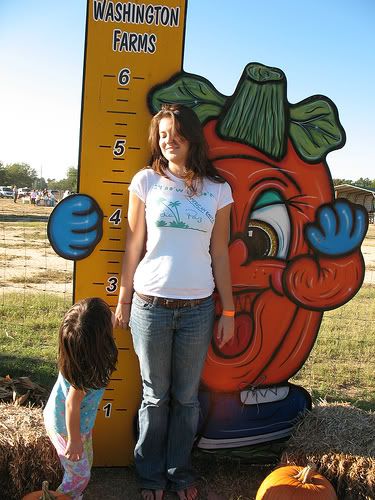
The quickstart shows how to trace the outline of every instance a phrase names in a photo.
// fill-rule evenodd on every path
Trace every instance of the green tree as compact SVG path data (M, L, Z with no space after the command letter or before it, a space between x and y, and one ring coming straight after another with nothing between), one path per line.
M355 185L360 186L366 188L370 187L374 187L374 180L370 180L369 178L362 178L361 176L361 178L355 181L354 183Z
M48 189L56 189L62 191L68 190L71 192L77 192L77 185L78 171L76 167L71 167L67 170L65 179L58 180L52 179L47 179Z
M5 167L1 161L0 164L0 185L5 185L6 183L6 172Z
M32 187L37 179L37 174L35 170L29 165L25 163L14 163L6 165L4 169L5 173L4 184L9 185L15 185L18 187Z
M68 189L72 192L76 192L78 187L78 169L74 167L70 167L67 172L67 183L68 185L66 189Z
M335 186L343 184L353 184L353 181L351 180L344 179L338 178L334 178L333 181L333 185Z
M41 178L37 178L33 186L35 188L41 190L47 188L47 181L43 178L45 177L39 177Z

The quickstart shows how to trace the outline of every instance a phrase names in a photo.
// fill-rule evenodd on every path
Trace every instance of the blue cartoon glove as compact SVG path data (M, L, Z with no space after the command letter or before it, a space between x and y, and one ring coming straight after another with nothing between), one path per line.
M49 218L47 230L48 237L51 244L56 253L62 257L69 260L78 260L86 258L92 252L102 236L102 227L103 213L95 200L88 195L80 194L75 194L62 199L52 212Z
M368 223L366 210L361 206L352 204L345 200L338 200L331 204L322 206L317 213L317 223L307 224L306 231L306 237L311 247L320 253L332 256L344 255L351 252L360 246L367 230Z

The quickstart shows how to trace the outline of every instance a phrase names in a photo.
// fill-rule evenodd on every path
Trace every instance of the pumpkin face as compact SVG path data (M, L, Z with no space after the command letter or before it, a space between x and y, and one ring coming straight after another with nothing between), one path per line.
M324 310L333 308L346 301L352 292L354 286L360 286L360 277L353 285L353 272L347 271L341 274L336 268L346 269L348 265L360 269L362 264L359 255L344 256L333 259L313 258L304 234L306 224L314 222L320 207L333 202L333 193L328 169L325 162L316 163L313 167L298 156L291 141L287 142L286 155L279 161L272 160L265 154L245 144L221 138L217 135L216 121L212 120L205 125L204 132L209 148L210 159L220 173L231 186L234 200L232 213L229 249L233 295L235 303L235 339L221 347L215 334L207 356L202 378L204 386L215 391L237 391L253 386L258 387L276 385L285 382L302 367L309 354L317 335ZM220 304L217 300L217 317L220 318Z
M277 469L270 473L261 484L256 496L256 500L304 500L302 499L310 500L318 499L325 500L337 500L337 496L333 487L329 481L323 476L315 471L311 467L291 466L285 466Z

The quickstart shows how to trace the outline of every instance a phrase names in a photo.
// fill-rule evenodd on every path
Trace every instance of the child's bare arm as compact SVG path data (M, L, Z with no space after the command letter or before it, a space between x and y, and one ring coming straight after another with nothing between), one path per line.
M65 415L68 438L67 447L66 445L65 454L66 458L72 461L79 461L82 457L83 451L83 447L80 432L80 405L85 395L84 391L76 389L71 386L68 393L65 404L65 408L66 410Z

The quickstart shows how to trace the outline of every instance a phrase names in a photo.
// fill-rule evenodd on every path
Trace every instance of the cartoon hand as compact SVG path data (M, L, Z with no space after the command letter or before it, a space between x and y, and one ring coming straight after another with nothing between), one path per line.
M339 200L330 205L325 205L320 208L317 213L317 223L307 224L306 231L306 237L309 242L311 247L320 253L329 256L335 256L348 254L359 247L367 231L367 214L365 209L361 206L352 204L344 200Z
M78 260L86 258L92 252L102 236L102 226L103 214L99 206L95 200L88 195L80 194L76 194L67 197L58 203L49 218L47 232L50 243L57 254L66 259L73 260Z

